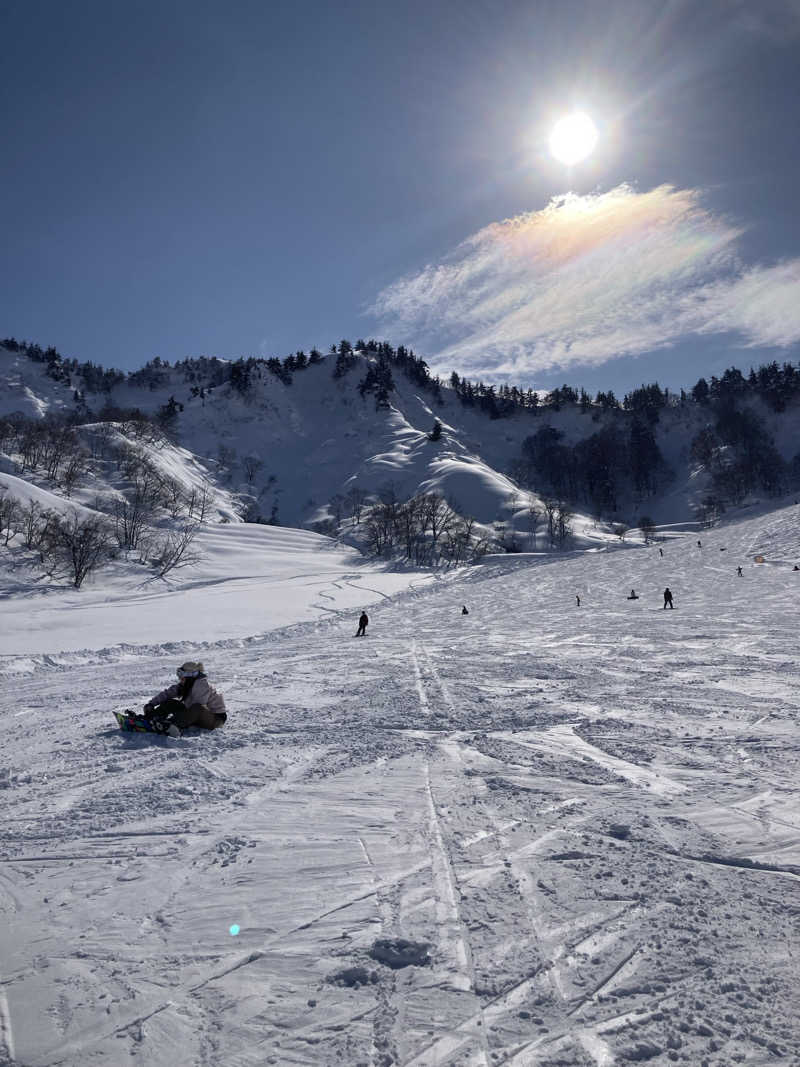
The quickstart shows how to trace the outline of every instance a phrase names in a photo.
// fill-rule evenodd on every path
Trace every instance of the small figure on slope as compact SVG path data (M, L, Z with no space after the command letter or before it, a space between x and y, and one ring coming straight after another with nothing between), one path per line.
M739 577L743 576L743 574L742 567L740 566L737 567L737 573Z
M634 600L639 598L634 589L632 587L630 594L627 598L629 600Z
M368 624L369 620L367 614L363 610L359 618L357 634L354 636L366 636L366 628Z
M209 684L201 662L187 661L177 669L178 682L161 691L145 705L143 711L146 718L151 721L156 731L178 736L181 730L194 726L209 730L220 727L226 722L227 714L223 696Z
M461 614L464 615L468 615L469 613L467 607L464 605L462 608Z
M576 594L576 598L577 606L580 607L581 605L581 603L580 596Z
M659 548L660 557L663 558L663 549Z
M664 604L663 606L665 610L668 605L671 610L674 607L672 594L668 586L664 591Z

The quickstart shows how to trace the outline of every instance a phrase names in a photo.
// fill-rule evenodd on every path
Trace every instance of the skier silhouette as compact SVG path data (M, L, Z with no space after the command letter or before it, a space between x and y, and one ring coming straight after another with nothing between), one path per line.
M462 615L468 615L469 613L467 608L464 604L464 606L462 606Z
M663 557L663 551L660 547L659 549L660 557L664 558Z
M581 603L580 596L576 594L576 598L577 606L580 607L581 605Z
M634 589L631 589L630 595L626 598L629 600L634 600L639 598Z
M363 610L359 619L357 632L355 636L366 636L366 628L368 624L369 620L367 615Z
M672 594L668 586L664 591L664 610L668 606L673 610L673 601Z
M737 567L737 572L738 576L742 576L743 574L741 565Z
M701 542L699 539L697 542L697 546L700 547L701 547Z

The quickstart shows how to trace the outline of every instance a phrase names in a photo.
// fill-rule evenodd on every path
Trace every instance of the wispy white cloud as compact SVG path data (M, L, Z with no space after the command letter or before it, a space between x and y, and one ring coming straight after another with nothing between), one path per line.
M557 197L544 209L488 226L465 241L443 260L382 290L370 310L386 329L437 355L429 361L441 371L454 367L464 373L514 377L577 364L595 364L668 346L691 334L734 332L745 345L789 345L800 338L800 260L769 266L743 266L736 252L742 228L704 208L699 193L662 186L641 194L625 184L602 195Z

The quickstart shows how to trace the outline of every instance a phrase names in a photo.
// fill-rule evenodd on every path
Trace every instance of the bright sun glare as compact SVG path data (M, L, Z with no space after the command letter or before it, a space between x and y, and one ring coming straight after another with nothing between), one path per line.
M588 157L595 148L598 138L598 132L590 117L582 112L575 112L558 121L552 131L549 143L551 154L564 165L573 165Z

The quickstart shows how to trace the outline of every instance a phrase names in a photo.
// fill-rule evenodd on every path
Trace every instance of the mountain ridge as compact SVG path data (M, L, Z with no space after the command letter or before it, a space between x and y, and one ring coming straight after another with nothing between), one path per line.
M437 493L487 528L499 522L510 523L523 539L526 509L546 496L564 496L580 517L578 537L590 522L634 524L645 511L659 523L709 518L702 505L711 484L711 452L723 473L731 450L724 442L711 445L706 464L691 454L696 440L716 419L714 407L684 393L678 397L648 386L631 394L641 410L624 410L610 394L599 393L597 402L566 387L546 395L507 390L500 394L480 383L478 394L454 374L449 386L428 375L425 363L408 350L371 342L341 343L336 353L291 356L287 361L250 359L229 362L203 357L171 365L156 360L129 375L63 359L53 350L9 342L0 348L0 415L18 412L34 420L56 415L78 423L138 411L153 417L205 465L210 476L243 500L242 517L329 531L333 500L355 487L374 496L389 491L404 500L421 493ZM635 492L622 485L602 504L552 486L537 468L524 465L526 442L547 427L562 450L626 434L635 423L645 429L659 457L660 471L648 487ZM800 386L775 412L759 394L738 397L737 408L767 427L767 437L788 473L782 489L792 491L800 422ZM86 369L97 392L74 388ZM632 450L628 438L611 443L616 450ZM734 504L753 496L748 490Z

